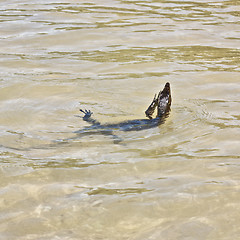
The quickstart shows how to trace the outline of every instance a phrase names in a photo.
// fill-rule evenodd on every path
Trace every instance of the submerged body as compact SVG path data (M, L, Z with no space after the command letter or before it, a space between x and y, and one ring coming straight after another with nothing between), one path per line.
M164 122L166 118L169 114L171 103L171 95L170 84L166 82L164 89L160 91L157 97L155 93L153 101L145 112L147 119L140 119L124 121L119 123L113 124L102 124L96 120L92 118L92 112L87 110L80 109L81 112L85 114L82 118L85 121L91 124L91 126L82 129L75 132L81 135L103 134L116 136L113 133L113 131L137 131L156 127ZM156 108L157 108L157 114L155 118L153 118L153 115Z
M77 131L74 132L77 133L83 133L87 131L90 133L90 131L93 132L95 130L100 132L105 130L112 131L137 131L150 128L157 127L159 124L159 120L161 120L156 118L154 119L140 119L124 121L119 123L113 124L95 124L89 127L87 127Z

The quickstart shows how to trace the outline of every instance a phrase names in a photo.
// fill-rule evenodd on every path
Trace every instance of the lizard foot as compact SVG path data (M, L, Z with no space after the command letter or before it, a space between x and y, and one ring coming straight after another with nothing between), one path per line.
M158 99L156 97L156 93L155 95L152 102L148 108L145 112L146 116L150 119L152 119L152 116L158 103Z
M87 109L84 110L80 109L81 112L85 114L83 117L83 119L87 119L90 118L93 113L94 112L89 111L91 110L85 110Z

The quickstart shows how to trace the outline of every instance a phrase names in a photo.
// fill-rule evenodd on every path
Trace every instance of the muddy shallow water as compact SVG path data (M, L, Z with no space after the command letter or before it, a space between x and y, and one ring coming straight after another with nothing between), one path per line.
M114 1L56 1L52 0L38 1L9 1L3 1L0 10L1 31L0 52L0 135L0 239L102 239L106 240L187 239L202 240L238 239L240 235L240 179L239 175L240 165L240 113L240 57L239 1ZM158 127L135 132L115 132L122 141L116 144L111 136L99 134L88 134L80 138L73 132L90 125L75 115L81 115L79 108L89 109L94 112L94 117L103 123L115 123L126 120L144 118L144 112L154 96L167 82L171 84L173 101L170 115L164 124Z

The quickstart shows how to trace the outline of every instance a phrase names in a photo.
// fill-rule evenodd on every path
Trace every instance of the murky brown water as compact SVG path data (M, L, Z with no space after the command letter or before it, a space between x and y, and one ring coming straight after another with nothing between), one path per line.
M192 1L147 1L143 0L61 1L6 0L1 2L0 19L1 32L0 37L1 72L0 85L0 239L22 239L141 240L176 240L214 240L239 239L240 233L240 112L240 21L238 0ZM161 127L135 132L116 132L122 141L116 144L111 136L98 134L76 138L76 131L89 125L77 116L81 107L92 110L98 121L114 123L122 120L144 118L144 113L154 94L160 90L168 80L171 84L173 99L171 115ZM61 139L71 139L62 143Z

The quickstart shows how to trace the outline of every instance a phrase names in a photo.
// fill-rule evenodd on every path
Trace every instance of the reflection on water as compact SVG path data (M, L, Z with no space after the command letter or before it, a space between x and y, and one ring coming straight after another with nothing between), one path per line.
M1 33L0 50L1 61L0 116L0 221L0 239L130 239L135 240L156 239L238 239L240 234L239 223L239 155L239 104L239 5L237 1L132 1L98 1L78 2L70 0L60 1L31 1L3 0L0 12ZM116 123L121 121L144 118L144 113L154 94L160 90L167 81L171 83L173 100L171 114L164 124L156 128L130 132L115 131L116 136L122 141L116 144L111 136L100 134L77 136L75 132L89 126L80 117L79 108L89 109L94 112L94 117L102 123Z

